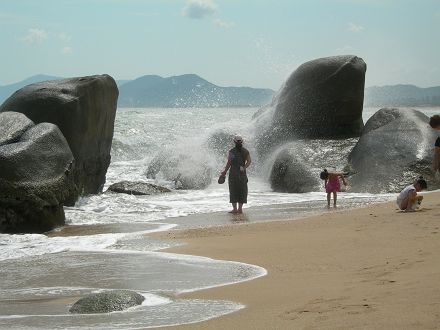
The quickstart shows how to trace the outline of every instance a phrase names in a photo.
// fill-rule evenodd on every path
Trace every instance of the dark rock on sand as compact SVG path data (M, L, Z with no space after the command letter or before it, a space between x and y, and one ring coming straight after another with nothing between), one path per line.
M57 125L66 139L75 158L76 164L74 176L78 191L83 194L97 193L101 191L105 181L106 172L110 162L110 151L112 142L118 92L116 84L112 77L105 75L83 77L41 82L29 85L17 91L1 105L0 112L11 111L23 113L35 123L48 122Z
M136 292L125 290L113 290L89 295L78 300L69 310L72 313L81 314L104 313L119 311L142 304L145 298Z
M430 169L432 162L434 144L437 134L428 126L429 118L417 110L406 109L384 108L374 114L367 122L359 140L349 156L350 170L355 173L350 179L351 191L375 193L386 192L398 192L405 186L412 183L418 176L423 175L428 182L429 189L438 188Z
M23 114L12 112L2 112L0 116L0 232L7 233L30 233L47 231L64 224L64 218L63 204L77 194L71 171L74 169L74 159L67 142L57 126L49 123L41 123L36 125Z
M123 181L111 185L107 190L118 193L123 193L135 195L151 195L164 193L172 191L167 188L148 183L140 182L135 182Z
M344 55L317 59L304 63L295 70L285 83L279 94L275 97L271 106L257 115L255 119L257 128L257 147L260 153L268 152L272 147L281 145L285 142L299 138L346 138L359 136L363 127L362 113L363 105L366 64L361 58L350 55Z

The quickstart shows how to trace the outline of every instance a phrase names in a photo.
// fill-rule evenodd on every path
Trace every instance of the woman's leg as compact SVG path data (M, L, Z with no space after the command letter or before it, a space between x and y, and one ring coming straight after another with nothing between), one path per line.
M238 208L237 213L242 213L242 209L243 203L238 203Z
M228 213L237 213L237 203L231 203L233 208L233 210Z
M333 193L334 207L336 207L337 197L337 193L335 190Z

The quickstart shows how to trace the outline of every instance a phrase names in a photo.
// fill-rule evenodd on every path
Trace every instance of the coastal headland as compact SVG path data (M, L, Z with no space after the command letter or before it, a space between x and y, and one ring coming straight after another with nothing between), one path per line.
M416 212L408 213L397 211L394 202L375 204L362 208L340 211L332 209L322 214L297 220L256 223L236 223L226 226L165 232L159 235L185 244L172 250L173 252L207 256L217 259L238 261L263 266L268 272L267 276L250 281L182 295L181 299L207 299L230 300L245 304L246 308L231 314L199 323L166 328L171 329L437 329L440 322L440 260L438 256L440 249L440 191L426 193L422 209Z

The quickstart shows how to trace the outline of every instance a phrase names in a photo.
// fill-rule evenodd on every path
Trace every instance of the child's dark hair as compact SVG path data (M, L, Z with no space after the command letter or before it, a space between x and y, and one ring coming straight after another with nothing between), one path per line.
M328 172L325 168L320 174L320 178L323 180L327 179L329 174L328 173Z
M427 188L427 183L425 179L424 180L423 176L421 176L417 179L416 183L420 186L421 190L426 190Z
M430 119L429 123L432 128L435 128L440 126L440 115L433 115Z

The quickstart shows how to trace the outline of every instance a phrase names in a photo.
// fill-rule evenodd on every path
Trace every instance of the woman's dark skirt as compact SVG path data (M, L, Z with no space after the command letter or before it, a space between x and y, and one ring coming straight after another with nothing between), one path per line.
M230 203L247 203L248 187L247 185L248 181L246 174L231 175L231 173L228 178L229 191L230 195Z

